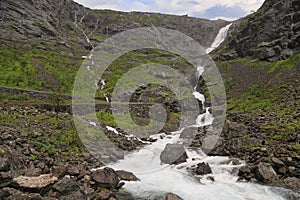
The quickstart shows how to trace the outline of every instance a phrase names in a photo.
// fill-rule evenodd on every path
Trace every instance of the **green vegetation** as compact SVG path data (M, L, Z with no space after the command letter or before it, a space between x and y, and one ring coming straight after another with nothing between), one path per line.
M0 86L7 86L21 88L25 89L42 90L54 91L55 92L71 93L75 77L80 64L80 60L71 59L67 56L52 52L35 49L28 51L17 50L9 49L0 49L0 61L1 59L0 68L1 72L0 77Z
M278 110L279 106L275 104L281 97L282 94L279 93L280 90L277 88L281 88L283 86L279 86L275 88L264 87L259 85L255 85L248 89L241 97L237 98L237 97L233 98L228 101L228 110L232 112L241 112L239 111L251 112L259 109L264 110L273 110L277 108Z

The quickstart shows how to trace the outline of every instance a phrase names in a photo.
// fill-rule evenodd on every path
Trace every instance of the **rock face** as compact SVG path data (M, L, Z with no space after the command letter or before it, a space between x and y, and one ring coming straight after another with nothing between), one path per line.
M165 148L161 154L160 156L161 162L165 163L166 164L179 164L187 161L185 160L188 158L183 145L179 144L167 144Z
M260 162L257 167L255 177L256 175L256 179L263 182L268 183L268 182L272 182L278 179L278 177L276 173L270 164L266 163Z
M220 28L230 23L223 20L214 20L214 21L183 16L179 16L136 12L129 13L107 10L92 10L84 7L70 0L61 1L59 0L48 1L44 0L38 1L27 1L21 2L17 0L5 0L0 3L1 22L0 20L0 31L1 39L13 38L17 41L23 41L19 44L14 43L15 45L24 45L24 41L42 40L48 44L50 40L52 45L37 45L38 48L45 50L53 47L53 42L56 46L54 48L84 51L90 49L108 37L120 32L130 29L148 26L154 26L177 30L195 38L202 46L207 47L212 43ZM9 46L13 45L13 42L6 42ZM26 42L26 45L31 45L30 42ZM75 36L71 38L70 35ZM89 40L85 37L88 36Z
M235 22L231 30L227 42L224 43L227 47L221 51L224 59L230 59L238 56L241 57L252 56L261 60L273 61L285 59L292 55L295 51L299 50L300 44L300 4L298 0L266 0L260 9L256 12Z

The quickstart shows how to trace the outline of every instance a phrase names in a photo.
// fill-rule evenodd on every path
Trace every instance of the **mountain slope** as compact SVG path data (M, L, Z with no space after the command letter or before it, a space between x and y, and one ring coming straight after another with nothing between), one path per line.
M237 20L231 28L231 33L223 46L223 49L219 50L222 55L223 59L230 59L238 57L244 57L249 56L257 58L261 60L274 61L286 59L296 52L300 50L300 1L296 0L266 0L260 9L256 12L244 18Z
M129 13L106 10L92 10L84 7L70 0L47 0L35 1L27 0L23 1L15 0L2 0L0 3L0 42L1 49L0 54L1 61L0 70L4 72L0 77L0 85L32 89L64 92L70 93L72 89L74 79L77 71L82 61L81 57L87 55L92 48L107 38L117 33L130 29L149 26L163 27L180 31L192 37L199 42L202 46L207 47L212 43L220 28L230 23L223 20L209 21L211 20L193 18L185 16L178 16L158 14L133 12Z

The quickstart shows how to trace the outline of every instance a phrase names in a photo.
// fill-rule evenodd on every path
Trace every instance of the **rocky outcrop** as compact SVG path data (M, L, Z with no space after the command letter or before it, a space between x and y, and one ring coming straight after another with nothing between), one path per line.
M298 0L266 0L260 9L256 12L246 17L234 22L227 40L219 50L223 59L230 59L240 57L252 56L261 60L274 61L289 58L294 52L299 51L300 41L300 4Z
M160 157L161 162L162 162L166 164L179 164L187 161L185 160L188 158L183 145L179 144L167 144L165 148L161 154Z

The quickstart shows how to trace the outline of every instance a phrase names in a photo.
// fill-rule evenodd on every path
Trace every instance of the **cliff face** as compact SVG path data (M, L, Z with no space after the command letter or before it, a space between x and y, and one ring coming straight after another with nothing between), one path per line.
M177 16L158 14L133 12L129 13L106 10L92 10L84 7L70 0L43 0L39 1L29 0L20 1L16 0L2 0L0 3L0 22L1 46L26 47L30 48L35 47L47 50L55 50L59 49L63 51L70 49L80 51L85 51L90 49L92 45L96 45L108 37L112 35L128 29L150 26L155 26L178 30L192 37L205 47L207 47L212 43L220 28L229 23L222 20L213 21L182 16Z
M230 59L238 57L244 57L249 56L257 58L261 60L274 61L288 58L295 52L299 50L300 44L300 1L296 0L266 0L260 9L256 12L246 17L236 21L232 27L231 33L227 40L224 44L223 49L219 48L223 59Z

